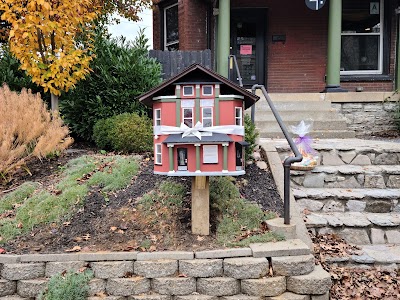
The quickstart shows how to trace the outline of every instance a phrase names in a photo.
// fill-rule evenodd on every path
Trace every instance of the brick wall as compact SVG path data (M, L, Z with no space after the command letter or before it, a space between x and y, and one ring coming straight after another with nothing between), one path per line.
M178 0L179 35L179 39L180 45L179 50L203 50L207 49L207 9L208 5L206 1L198 0ZM162 18L161 16L162 12L162 6L155 5L161 1L157 0L153 1L154 5L153 10L153 44L154 44L153 48L157 50L162 50L162 40L161 42L162 35L160 31Z
M267 30L265 38L267 42L266 55L266 85L269 92L321 92L325 87L326 62L327 50L328 10L328 2L320 11L313 11L307 8L303 1L292 1L288 5L276 0L256 0L252 1L240 0L231 0L232 9L240 7L268 8L267 19ZM201 50L207 48L206 23L207 1L193 0L179 0L180 34L180 45L182 50ZM362 86L365 91L393 91L393 83L390 79L385 81L342 82L342 87L354 92L357 87ZM395 3L391 3L390 12L392 12L390 58L389 74L393 77L395 60L396 20L394 13ZM286 34L286 43L272 43L272 37L276 34ZM157 24L159 18L157 10L154 15L154 29L160 28ZM159 38L158 33L154 33L154 43L156 48ZM210 30L212 45L214 40L213 30ZM216 22L213 18L213 27Z

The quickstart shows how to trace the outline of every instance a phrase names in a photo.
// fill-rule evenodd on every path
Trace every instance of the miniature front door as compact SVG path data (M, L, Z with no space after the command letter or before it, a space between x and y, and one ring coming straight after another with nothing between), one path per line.
M187 171L188 169L188 163L187 152L187 148L177 148L178 169L178 171Z
M236 150L236 170L243 170L243 146L237 143L236 144L235 146Z

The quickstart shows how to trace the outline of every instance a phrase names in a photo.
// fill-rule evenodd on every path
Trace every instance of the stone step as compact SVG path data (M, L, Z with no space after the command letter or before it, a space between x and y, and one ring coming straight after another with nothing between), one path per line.
M307 228L313 232L313 234L320 234L333 233L337 234L348 242L354 244L360 245L373 244L400 244L400 213L382 213L342 212L340 213L309 213L304 216L304 220Z
M338 188L320 189L297 187L292 189L296 201L301 210L305 209L312 212L356 212L379 213L389 213L391 212L400 213L400 205L398 200L400 197L400 189L342 189Z
M344 154L352 154L352 151L354 151L356 155L363 154L367 155L372 154L376 154L376 156L383 153L392 154L400 154L400 143L396 142L375 140L366 140L353 138L351 139L316 139L315 137L311 136L314 139L312 144L312 148L318 152L323 154L323 153L327 152L331 154L336 154L340 156ZM290 147L285 139L266 139L261 142L268 143L272 143L276 149L280 153L290 153ZM380 162L376 164L381 164Z
M312 113L312 114L308 111L280 111L279 113L281 117L284 122L297 122L297 124L302 120L312 119L315 123L317 121L332 120L340 120L344 122L346 121L341 117L334 111L321 111L317 113ZM277 122L275 117L270 110L264 110L260 109L259 111L257 108L256 122L261 121L272 121ZM250 110L247 110L246 113L251 114Z
M400 188L400 165L371 165L367 166L351 165L342 165L340 166L316 166L312 171L291 171L291 179L294 186L302 186L306 188L347 188L351 189L358 188L387 189L385 188L396 189Z
M362 264L363 268L374 267L380 266L381 270L393 270L398 268L396 264L400 263L400 244L392 244L388 245L382 244L377 243L372 245L359 245L359 249L356 253L345 256L325 256L326 262L331 263L342 266L355 267L359 267L358 264Z
M346 130L327 130L325 131L322 130L318 131L313 131L310 133L313 138L328 139L337 139L354 138L355 136L355 132ZM259 132L259 137L261 138L282 139L284 136L282 132L268 132L268 130L263 128L258 128Z
M344 120L336 119L330 119L326 118L325 120L315 121L313 123L313 128L312 132L335 129L336 130L347 130L347 126ZM268 120L256 120L255 124L257 128L266 128L268 132L281 132L280 127L276 120L266 121ZM288 130L290 131L291 126L295 126L298 125L301 119L293 121L287 121L283 120Z
M330 111L334 111L335 109L331 107L331 103L328 101L303 101L299 102L295 101L273 101L273 104L279 112L284 111L304 111L309 112ZM270 106L266 100L259 100L256 104L256 111L261 111L263 110L270 111Z

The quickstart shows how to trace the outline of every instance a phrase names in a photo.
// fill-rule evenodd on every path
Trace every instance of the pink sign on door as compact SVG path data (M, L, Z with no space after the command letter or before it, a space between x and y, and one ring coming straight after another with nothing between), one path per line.
M252 45L240 45L240 54L243 55L251 55L252 53Z

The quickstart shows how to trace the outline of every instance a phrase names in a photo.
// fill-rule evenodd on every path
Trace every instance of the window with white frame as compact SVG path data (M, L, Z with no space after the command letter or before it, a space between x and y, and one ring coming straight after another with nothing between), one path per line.
M155 144L155 164L161 165L162 163L162 145L160 144Z
M213 126L213 117L212 108L210 107L202 107L202 121L203 127L209 127Z
M154 126L161 126L161 109L155 109L154 112Z
M194 90L193 86L183 86L183 96L194 96Z
M183 108L182 111L183 119L183 123L189 127L193 127L193 108Z
M213 86L211 85L206 85L202 86L202 95L205 96L209 96L213 95Z
M235 107L235 124L239 126L242 126L243 125L242 116L242 108L240 107Z
M369 1L361 0L343 0L342 13L341 55L341 75L364 74L382 74L383 70L383 36L384 0Z
M178 12L178 2L169 6L165 7L163 12L164 42L164 50L179 50L179 45Z

